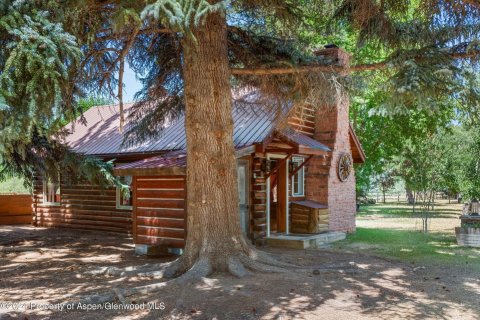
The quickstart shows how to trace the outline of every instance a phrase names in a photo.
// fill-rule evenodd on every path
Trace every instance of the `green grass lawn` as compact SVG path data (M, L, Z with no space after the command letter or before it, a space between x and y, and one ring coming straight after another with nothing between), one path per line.
M412 207L405 203L383 203L362 206L357 216L357 229L356 233L349 235L346 240L336 243L334 248L370 253L387 258L399 260L420 265L437 264L446 264L460 267L477 268L480 272L480 248L471 248L457 246L454 228L460 225L458 217L461 213L462 205L457 203L449 203L445 200L440 200L435 207L435 211L430 214L430 233L424 233L418 230L422 223L418 215L412 214Z
M460 247L456 244L455 236L451 234L433 233L424 233L416 231L381 229L357 228L356 233L348 236L346 240L337 243L335 247L339 249L358 250L373 253L383 257L397 259L416 264L445 264L477 268L480 272L480 249Z

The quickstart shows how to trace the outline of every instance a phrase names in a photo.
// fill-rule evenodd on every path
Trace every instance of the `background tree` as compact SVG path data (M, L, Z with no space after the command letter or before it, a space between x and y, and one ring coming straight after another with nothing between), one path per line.
M395 184L394 173L393 171L389 170L384 170L381 174L377 176L377 183L382 193L383 199L383 203L386 203L386 194L389 190L393 188Z

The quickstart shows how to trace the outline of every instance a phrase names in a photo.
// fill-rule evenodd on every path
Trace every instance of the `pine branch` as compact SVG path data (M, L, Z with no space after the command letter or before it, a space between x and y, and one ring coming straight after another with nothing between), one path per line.
M329 65L316 65L296 67L268 68L232 68L230 72L234 75L252 75L256 76L275 75L280 75L304 73L312 73L316 72L331 73L354 72L371 71L375 71L387 68L388 67L394 67L394 64L388 61L376 62L378 63L352 65L348 67ZM455 59L463 59L474 58L480 55L480 50L460 53L452 53L444 55L446 58ZM412 59L417 62L426 61L430 59L429 57L421 56L417 56Z

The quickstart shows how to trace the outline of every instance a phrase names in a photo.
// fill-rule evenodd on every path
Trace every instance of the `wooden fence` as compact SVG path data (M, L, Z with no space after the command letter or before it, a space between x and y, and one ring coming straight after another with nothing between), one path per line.
M28 224L32 222L32 196L27 194L0 194L0 225Z

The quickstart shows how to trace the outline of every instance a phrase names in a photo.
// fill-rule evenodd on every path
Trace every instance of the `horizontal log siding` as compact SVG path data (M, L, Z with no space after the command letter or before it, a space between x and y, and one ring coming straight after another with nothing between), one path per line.
M262 164L265 159L265 153L258 153L253 157L252 164L251 187L251 198L252 202L250 215L253 232L252 233L252 240L257 245L264 245L267 231L267 208L266 203L267 195L266 180L265 173L262 169Z
M28 224L32 222L32 196L28 194L24 195L10 194L0 194L0 225Z
M314 108L305 105L302 109L298 109L294 111L294 113L290 116L288 120L288 124L295 130L300 133L304 134L308 136L313 137L315 132L315 112Z
M52 227L61 227L99 231L104 231L122 233L132 233L132 210L116 209L116 191L114 187L103 189L99 186L89 184L85 182L73 185L67 184L63 180L61 184L61 202L59 206L45 205L43 202L43 181L41 177L36 177L34 187L34 203L33 207L34 215L34 222L37 226Z
M159 245L172 248L183 248L185 244L186 232L186 218L185 201L186 193L185 176L140 176L134 178L134 220L135 244Z

